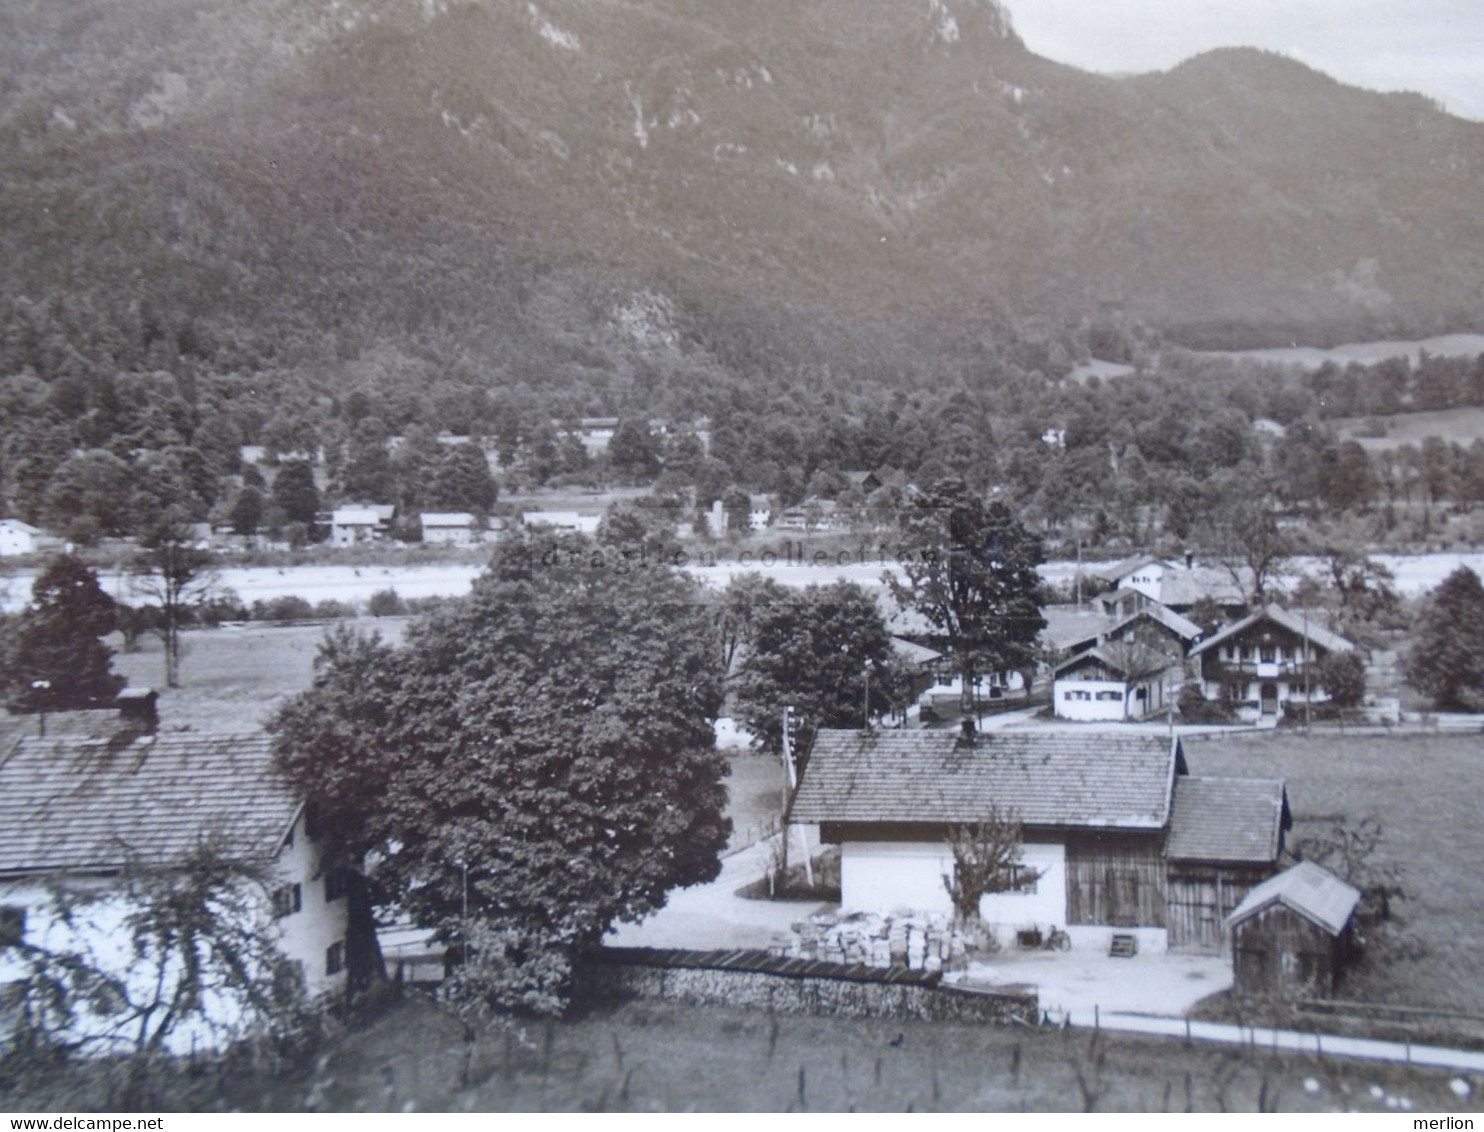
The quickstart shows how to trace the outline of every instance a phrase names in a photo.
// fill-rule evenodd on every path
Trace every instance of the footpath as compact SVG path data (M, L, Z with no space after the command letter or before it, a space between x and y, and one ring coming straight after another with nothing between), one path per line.
M1305 1053L1321 1057L1340 1057L1484 1073L1484 1052L1436 1046L1308 1032L1120 1012L1067 1012L1051 1021L1080 1028L1096 1028L1118 1032L1170 1037L1246 1047L1256 1050Z

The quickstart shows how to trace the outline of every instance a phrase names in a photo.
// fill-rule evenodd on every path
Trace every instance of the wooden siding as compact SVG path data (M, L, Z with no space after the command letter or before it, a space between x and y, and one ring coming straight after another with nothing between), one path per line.
M1103 834L1073 833L1067 839L1066 860L1068 924L1075 925L1102 925L1140 927L1164 927L1166 923L1166 865L1162 857L1161 835Z
M1224 920L1254 886L1270 874L1272 870L1210 865L1171 864L1168 873L1167 923L1170 948L1213 952L1223 950L1227 941Z
M1314 923L1281 905L1276 905L1256 914L1235 926L1233 935L1235 988L1241 994L1252 996L1328 996L1333 993L1347 942L1348 931L1338 940Z

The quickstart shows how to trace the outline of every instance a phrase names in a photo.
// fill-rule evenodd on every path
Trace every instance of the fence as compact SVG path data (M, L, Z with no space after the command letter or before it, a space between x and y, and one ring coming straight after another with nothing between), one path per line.
M777 957L762 951L693 951L605 948L593 954L577 972L577 994L593 1000L649 997L701 1005L721 1005L790 1013L877 1018L973 1021L1001 1024L1034 1024L1039 1017L1037 996L1029 991L982 991L942 984L938 973Z

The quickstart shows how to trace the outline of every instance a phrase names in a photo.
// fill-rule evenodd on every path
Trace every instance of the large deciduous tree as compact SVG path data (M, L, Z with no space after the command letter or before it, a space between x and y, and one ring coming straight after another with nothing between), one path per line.
M888 573L885 579L898 603L918 611L932 627L924 636L929 644L949 654L962 676L965 708L971 707L975 680L983 674L1027 669L1034 661L1036 640L1045 623L1040 613L1041 583L1036 568L1044 559L1042 544L1000 502L987 503L960 480L946 479L912 498L903 512L899 573Z
M1473 571L1463 566L1448 576L1431 595L1417 625L1414 646L1405 660L1405 674L1411 685L1445 709L1480 710L1484 705L1484 585Z
M550 1013L561 1008L574 952L595 945L616 920L636 920L662 906L670 889L715 877L729 830L724 808L726 763L714 748L714 721L721 707L723 673L702 587L682 572L660 565L618 568L616 553L579 536L537 533L504 538L471 593L411 627L401 648L342 632L325 642L312 688L286 704L272 721L281 766L308 796L321 823L356 856L375 855L377 892L452 944L466 946L482 965L483 977L467 981L505 1007ZM364 917L356 937L369 947Z
M781 750L782 710L789 705L801 715L805 748L815 729L864 727L868 701L872 718L893 708L894 681L887 678L892 658L891 641L875 599L859 585L843 581L826 586L812 586L784 595L774 582L751 582L723 605L746 644L734 687L737 719L772 752Z
M70 554L55 558L34 581L30 607L7 622L9 646L3 650L4 678L11 691L13 707L21 711L35 711L83 709L110 705L127 681L110 670L113 651L101 640L117 627L117 608L113 599L101 589L97 576L85 563Z

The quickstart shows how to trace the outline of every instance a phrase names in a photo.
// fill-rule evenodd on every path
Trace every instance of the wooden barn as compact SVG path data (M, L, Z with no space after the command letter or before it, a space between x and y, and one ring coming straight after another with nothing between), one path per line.
M1232 935L1235 988L1239 994L1256 997L1331 996L1343 972L1355 957L1354 915L1361 893L1323 868L1309 862L1302 862L1254 887L1227 919Z
M1272 875L1292 822L1284 783L1276 780L1181 776L1175 780L1171 819L1164 855L1168 872L1167 926L1172 949L1216 952L1227 943L1226 919L1254 887Z

